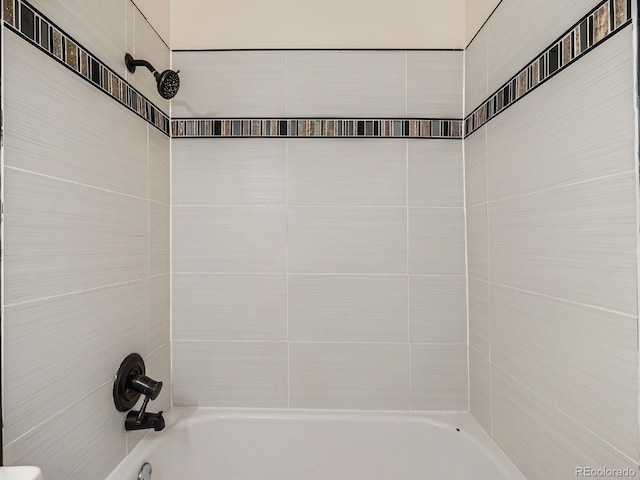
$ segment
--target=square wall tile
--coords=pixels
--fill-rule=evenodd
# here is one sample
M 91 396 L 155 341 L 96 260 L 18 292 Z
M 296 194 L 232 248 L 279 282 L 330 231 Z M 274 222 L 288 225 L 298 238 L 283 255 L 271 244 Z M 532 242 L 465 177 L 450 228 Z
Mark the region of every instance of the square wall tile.
M 313 116 L 404 117 L 406 112 L 405 101 L 405 52 L 395 51 L 382 52 L 378 51 L 288 51 L 287 56 L 287 116 Z
M 462 276 L 458 277 L 438 276 L 410 276 L 410 286 L 409 319 L 410 331 L 409 340 L 413 343 L 466 343 L 467 337 L 466 278 Z
M 210 273 L 281 273 L 285 271 L 286 259 L 286 210 L 282 207 L 255 206 L 257 207 L 173 207 L 173 272 Z
M 172 116 L 176 118 L 183 117 L 215 117 L 270 116 L 279 117 L 286 116 L 286 81 L 285 77 L 286 59 L 286 52 L 278 51 L 214 51 L 200 52 L 173 52 L 173 68 L 181 71 L 181 84 L 180 94 L 172 100 Z
M 411 345 L 411 380 L 412 384 L 411 405 L 411 410 L 429 410 L 462 411 L 468 410 L 468 380 L 467 357 L 467 345 L 462 344 L 458 345 Z
M 287 154 L 288 192 L 287 198 L 290 205 L 303 206 L 311 205 L 324 206 L 406 206 L 407 152 L 407 140 L 386 140 L 382 142 L 356 139 L 316 139 L 293 139 L 288 141 Z
M 287 404 L 287 344 L 274 342 L 270 343 L 250 342 L 219 342 L 197 341 L 191 342 L 173 341 L 173 400 L 175 406 L 240 407 L 286 408 Z
M 147 221 L 148 201 L 12 169 L 5 167 L 5 250 L 4 263 L 6 276 L 5 291 L 5 305 L 143 278 L 147 275 Z
M 173 340 L 287 340 L 287 280 L 285 275 L 245 275 L 173 274 Z
M 407 51 L 407 116 L 419 118 L 461 118 L 463 102 L 463 51 Z
M 441 275 L 466 275 L 465 258 L 465 241 L 464 210 L 460 208 L 409 208 L 409 273 L 414 274 Z
M 407 312 L 408 292 L 407 277 L 403 275 L 375 275 L 371 276 L 351 275 L 346 276 L 332 275 L 290 275 L 289 280 L 288 332 L 290 341 L 401 342 L 407 340 Z
M 368 344 L 292 343 L 290 347 L 290 404 L 292 408 L 376 409 L 405 410 L 409 409 L 409 347 L 405 344 Z
M 212 139 L 173 139 L 172 181 L 173 205 L 188 205 L 285 204 L 286 139 L 226 139 L 214 138 Z
M 289 207 L 289 271 L 296 273 L 407 273 L 406 208 L 310 207 Z
M 462 141 L 446 140 L 409 140 L 409 156 L 408 160 L 409 168 L 408 178 L 409 198 L 409 205 L 423 207 L 464 207 L 464 181 Z

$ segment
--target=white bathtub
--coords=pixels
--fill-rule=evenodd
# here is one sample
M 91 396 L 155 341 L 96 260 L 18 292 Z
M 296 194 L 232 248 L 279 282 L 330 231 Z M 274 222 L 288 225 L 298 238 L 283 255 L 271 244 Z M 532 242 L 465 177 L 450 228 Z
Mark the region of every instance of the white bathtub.
M 148 461 L 153 467 L 152 480 L 432 480 L 526 480 L 469 414 L 429 414 L 328 413 L 312 411 L 239 410 L 172 408 L 167 417 L 167 427 L 162 433 L 151 432 L 112 473 L 107 480 L 135 480 L 143 463 Z

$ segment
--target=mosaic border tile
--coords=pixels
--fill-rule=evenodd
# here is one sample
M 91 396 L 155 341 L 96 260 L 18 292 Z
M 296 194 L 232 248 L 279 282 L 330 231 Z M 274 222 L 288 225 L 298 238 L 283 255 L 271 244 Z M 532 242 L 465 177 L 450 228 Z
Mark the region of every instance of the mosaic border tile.
M 63 65 L 165 134 L 170 135 L 170 121 L 168 116 L 137 90 L 59 27 L 40 12 L 24 0 L 3 0 L 4 23 L 7 29 L 15 33 Z
M 525 96 L 622 29 L 632 23 L 632 13 L 631 0 L 604 0 L 583 17 L 576 24 L 557 39 L 531 62 L 512 77 L 469 115 L 464 119 L 465 138 L 470 135 Z
M 299 138 L 399 138 L 462 139 L 462 119 L 360 119 L 317 119 L 303 118 L 299 119 L 283 118 L 233 118 L 229 119 L 215 118 L 180 118 L 171 120 L 171 134 L 173 138 L 255 138 L 276 137 Z

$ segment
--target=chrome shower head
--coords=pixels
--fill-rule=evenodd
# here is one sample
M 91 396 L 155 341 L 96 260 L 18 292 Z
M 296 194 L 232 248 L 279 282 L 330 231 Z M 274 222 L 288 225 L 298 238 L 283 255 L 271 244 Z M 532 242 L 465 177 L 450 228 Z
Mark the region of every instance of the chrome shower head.
M 158 92 L 164 99 L 172 99 L 177 93 L 180 86 L 179 71 L 175 71 L 167 69 L 160 73 L 146 60 L 135 60 L 128 52 L 125 56 L 125 63 L 129 72 L 134 73 L 137 66 L 143 66 L 153 73 L 153 74 L 156 79 Z

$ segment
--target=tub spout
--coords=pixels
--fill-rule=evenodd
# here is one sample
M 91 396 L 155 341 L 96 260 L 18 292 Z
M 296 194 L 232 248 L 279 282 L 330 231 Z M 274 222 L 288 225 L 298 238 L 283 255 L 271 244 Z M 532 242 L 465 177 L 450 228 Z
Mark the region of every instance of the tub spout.
M 164 412 L 154 413 L 150 413 L 134 411 L 130 411 L 127 415 L 125 422 L 125 431 L 135 430 L 152 429 L 159 432 L 165 428 L 165 421 L 162 414 Z M 138 414 L 142 413 L 142 415 Z

